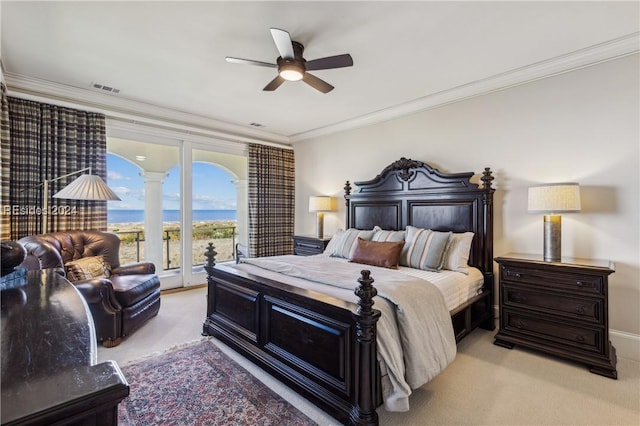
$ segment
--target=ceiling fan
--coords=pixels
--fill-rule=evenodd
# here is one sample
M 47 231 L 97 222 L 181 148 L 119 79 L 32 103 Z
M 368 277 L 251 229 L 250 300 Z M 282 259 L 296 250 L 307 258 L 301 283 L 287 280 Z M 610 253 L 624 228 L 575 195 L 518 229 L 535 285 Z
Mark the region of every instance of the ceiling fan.
M 331 85 L 306 71 L 322 70 L 353 66 L 353 59 L 349 54 L 345 54 L 315 59 L 307 62 L 303 56 L 304 47 L 301 43 L 292 40 L 288 32 L 277 28 L 271 28 L 270 30 L 280 56 L 276 59 L 276 64 L 252 60 L 230 57 L 226 57 L 226 61 L 232 63 L 246 64 L 278 69 L 278 75 L 262 89 L 265 91 L 272 91 L 276 89 L 285 81 L 297 81 L 301 80 L 322 93 L 327 93 L 335 88 Z

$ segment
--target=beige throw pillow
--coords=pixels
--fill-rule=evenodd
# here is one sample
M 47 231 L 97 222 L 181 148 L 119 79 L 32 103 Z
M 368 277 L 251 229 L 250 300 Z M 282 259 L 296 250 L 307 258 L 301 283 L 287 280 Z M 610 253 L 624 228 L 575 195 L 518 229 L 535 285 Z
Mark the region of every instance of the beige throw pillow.
M 73 282 L 94 278 L 109 278 L 111 269 L 109 265 L 102 256 L 94 256 L 92 257 L 87 257 L 65 263 L 65 268 L 68 279 Z

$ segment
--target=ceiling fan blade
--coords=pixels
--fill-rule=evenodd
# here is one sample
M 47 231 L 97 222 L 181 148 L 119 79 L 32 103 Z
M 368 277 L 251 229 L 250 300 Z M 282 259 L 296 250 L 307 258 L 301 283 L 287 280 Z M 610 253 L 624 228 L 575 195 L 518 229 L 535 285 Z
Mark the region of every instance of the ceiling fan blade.
M 321 58 L 313 60 L 306 62 L 306 70 L 318 70 L 339 68 L 353 66 L 353 62 L 352 58 L 350 54 L 343 54 L 334 56 Z
M 286 80 L 279 75 L 270 82 L 263 88 L 263 91 L 273 91 L 279 87 L 279 86 Z
M 292 59 L 295 57 L 294 52 L 292 41 L 290 35 L 287 31 L 275 28 L 271 28 L 270 30 L 278 51 L 283 59 Z
M 307 72 L 304 75 L 302 80 L 306 83 L 314 88 L 319 91 L 326 94 L 335 88 L 333 86 L 319 78 Z
M 277 68 L 277 65 L 275 64 L 258 61 L 239 58 L 229 57 L 225 57 L 226 61 L 232 63 L 244 64 L 253 65 L 271 68 Z

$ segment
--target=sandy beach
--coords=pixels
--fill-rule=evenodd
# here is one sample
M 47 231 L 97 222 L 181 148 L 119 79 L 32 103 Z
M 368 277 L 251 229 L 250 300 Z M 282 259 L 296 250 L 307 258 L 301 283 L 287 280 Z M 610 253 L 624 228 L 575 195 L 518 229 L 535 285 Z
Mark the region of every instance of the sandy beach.
M 213 243 L 217 252 L 216 261 L 233 260 L 233 248 L 235 239 L 231 236 L 236 232 L 237 221 L 200 221 L 193 223 L 193 265 L 203 265 L 206 261 L 205 252 L 209 243 Z M 144 262 L 144 223 L 114 223 L 108 225 L 108 231 L 118 234 L 122 241 L 120 249 L 120 257 L 122 265 L 138 261 L 137 253 L 139 252 L 139 260 Z M 164 222 L 163 227 L 163 269 L 174 269 L 180 267 L 180 241 L 179 222 Z M 141 241 L 136 241 L 136 234 Z

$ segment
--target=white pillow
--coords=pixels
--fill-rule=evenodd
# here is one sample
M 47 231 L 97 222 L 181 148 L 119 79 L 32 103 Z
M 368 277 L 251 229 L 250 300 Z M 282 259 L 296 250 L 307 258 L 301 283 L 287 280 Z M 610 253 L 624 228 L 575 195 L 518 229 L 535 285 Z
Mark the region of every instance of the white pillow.
M 445 269 L 460 272 L 469 275 L 468 265 L 468 261 L 470 254 L 470 249 L 474 235 L 473 231 L 463 233 L 453 233 L 451 237 L 450 242 L 444 257 L 443 269 Z
M 370 241 L 383 242 L 394 242 L 405 241 L 405 231 L 384 230 L 378 226 L 376 226 L 372 229 L 375 231 L 373 237 Z
M 452 232 L 441 232 L 428 229 L 417 228 L 412 226 L 406 226 L 406 241 L 401 255 L 400 262 L 401 265 L 423 270 L 438 271 L 442 269 L 445 252 Z
M 323 250 L 323 255 L 331 256 L 335 251 L 337 246 L 341 240 L 343 235 L 345 231 L 342 229 L 338 229 L 331 238 L 324 251 Z
M 330 241 L 325 250 L 330 256 L 344 258 L 350 260 L 353 253 L 357 245 L 358 237 L 368 241 L 372 240 L 375 230 L 360 230 L 351 228 L 351 229 L 337 231 Z

